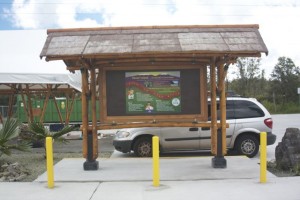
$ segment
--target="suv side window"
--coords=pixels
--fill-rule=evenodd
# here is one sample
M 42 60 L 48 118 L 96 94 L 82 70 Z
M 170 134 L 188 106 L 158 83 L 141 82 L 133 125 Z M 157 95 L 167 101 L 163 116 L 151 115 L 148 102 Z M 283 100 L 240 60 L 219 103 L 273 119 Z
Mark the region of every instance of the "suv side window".
M 239 101 L 235 101 L 235 113 L 236 119 L 249 118 L 263 117 L 265 115 L 262 109 L 254 103 L 249 101 L 241 100 L 237 100 Z
M 235 119 L 235 115 L 234 102 L 233 100 L 227 100 L 226 103 L 226 117 L 227 121 L 229 119 Z M 217 119 L 220 120 L 220 104 L 218 100 L 217 105 Z M 208 120 L 211 120 L 211 105 L 209 101 L 208 108 Z
M 226 103 L 226 119 L 235 119 L 235 105 L 233 100 L 227 100 Z

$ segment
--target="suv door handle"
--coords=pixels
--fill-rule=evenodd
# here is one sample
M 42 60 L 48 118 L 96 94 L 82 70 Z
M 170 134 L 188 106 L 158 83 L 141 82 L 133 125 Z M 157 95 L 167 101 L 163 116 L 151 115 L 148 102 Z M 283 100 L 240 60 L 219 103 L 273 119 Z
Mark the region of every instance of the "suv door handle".
M 189 131 L 196 131 L 200 130 L 196 127 L 192 127 L 194 128 L 189 128 Z
M 205 130 L 210 130 L 210 127 L 203 127 L 200 129 L 204 131 Z

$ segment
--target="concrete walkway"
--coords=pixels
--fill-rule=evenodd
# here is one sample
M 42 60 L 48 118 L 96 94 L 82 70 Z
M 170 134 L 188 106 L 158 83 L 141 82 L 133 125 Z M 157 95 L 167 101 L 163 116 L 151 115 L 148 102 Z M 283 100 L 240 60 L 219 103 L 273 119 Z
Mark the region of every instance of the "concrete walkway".
M 161 179 L 159 187 L 152 187 L 152 160 L 149 158 L 117 158 L 99 159 L 99 163 L 100 169 L 96 171 L 83 171 L 83 165 L 84 159 L 64 159 L 56 165 L 54 169 L 55 177 L 55 187 L 52 189 L 47 188 L 47 179 L 46 172 L 33 182 L 23 183 L 0 183 L 0 194 L 1 200 L 34 200 L 41 199 L 46 200 L 50 199 L 61 200 L 120 200 L 154 200 L 166 199 L 179 200 L 186 199 L 191 200 L 208 199 L 257 200 L 265 199 L 280 200 L 284 199 L 291 200 L 300 200 L 300 177 L 280 178 L 275 176 L 270 173 L 267 174 L 267 183 L 259 183 L 259 165 L 256 160 L 241 156 L 227 156 L 227 169 L 215 169 L 211 167 L 211 157 L 165 157 L 160 159 L 160 175 Z
M 238 179 L 253 179 L 259 181 L 259 175 L 260 171 L 259 164 L 248 158 L 243 156 L 232 156 L 226 157 L 227 163 L 227 168 L 223 169 L 216 169 L 211 167 L 211 161 L 212 157 L 165 157 L 160 159 L 160 177 L 162 181 L 180 181 L 211 180 Z M 152 158 L 113 158 L 99 159 L 99 171 L 84 171 L 82 166 L 85 160 L 81 158 L 79 159 L 64 159 L 55 166 L 55 180 L 61 182 L 70 182 L 79 181 L 90 182 L 94 181 L 107 182 L 115 182 L 119 181 L 123 182 L 134 181 L 152 181 Z M 45 173 L 35 181 L 40 182 L 47 181 L 47 174 Z M 272 174 L 268 173 L 268 177 L 276 177 Z

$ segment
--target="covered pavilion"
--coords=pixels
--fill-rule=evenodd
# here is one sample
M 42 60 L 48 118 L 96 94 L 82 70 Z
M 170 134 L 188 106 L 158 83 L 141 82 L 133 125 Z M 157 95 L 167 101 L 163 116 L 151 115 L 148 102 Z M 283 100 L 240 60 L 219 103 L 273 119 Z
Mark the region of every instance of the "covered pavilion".
M 59 117 L 61 124 L 68 124 L 69 122 L 71 112 L 72 112 L 75 94 L 81 92 L 81 81 L 80 74 L 50 74 L 8 73 L 0 73 L 0 95 L 7 95 L 9 99 L 8 111 L 7 112 L 7 117 L 13 117 L 13 107 L 16 103 L 15 100 L 17 95 L 21 96 L 24 108 L 27 118 L 27 122 L 33 122 L 34 116 L 38 116 L 42 124 L 49 99 L 49 98 L 53 98 Z M 56 100 L 56 95 L 60 95 L 62 94 L 67 97 L 67 101 L 66 116 L 64 120 Z M 43 96 L 44 102 L 42 108 L 34 108 L 32 104 L 32 100 L 36 95 Z M 3 123 L 3 118 L 0 112 L 0 122 Z
M 226 167 L 226 161 L 224 157 L 226 153 L 226 106 L 225 79 L 229 65 L 235 63 L 239 57 L 260 57 L 262 53 L 268 54 L 268 50 L 259 32 L 259 25 L 199 25 L 177 26 L 117 27 L 68 29 L 47 30 L 48 37 L 39 57 L 45 57 L 46 61 L 63 60 L 68 70 L 73 71 L 80 70 L 82 78 L 82 107 L 83 155 L 86 159 L 84 170 L 98 170 L 98 164 L 96 160 L 98 156 L 97 130 L 101 129 L 133 127 L 166 127 L 170 126 L 199 127 L 206 127 L 211 129 L 211 150 L 214 157 L 212 161 L 213 167 Z M 179 97 L 182 102 L 180 111 L 163 114 L 136 114 L 129 112 L 125 100 L 126 87 L 124 77 L 128 73 L 133 72 L 149 71 L 153 72 L 174 70 L 180 74 L 180 89 Z M 211 100 L 211 120 L 208 122 L 207 97 L 208 88 Z M 220 121 L 217 120 L 217 94 L 220 98 Z M 100 119 L 96 114 L 96 104 L 98 98 L 100 105 Z M 207 87 L 207 70 L 210 74 L 209 87 Z M 88 118 L 88 112 L 92 112 L 92 119 Z M 90 108 L 87 102 L 91 99 Z M 189 77 L 193 77 L 191 83 Z M 196 102 L 191 100 L 196 98 Z M 89 124 L 90 119 L 93 123 Z

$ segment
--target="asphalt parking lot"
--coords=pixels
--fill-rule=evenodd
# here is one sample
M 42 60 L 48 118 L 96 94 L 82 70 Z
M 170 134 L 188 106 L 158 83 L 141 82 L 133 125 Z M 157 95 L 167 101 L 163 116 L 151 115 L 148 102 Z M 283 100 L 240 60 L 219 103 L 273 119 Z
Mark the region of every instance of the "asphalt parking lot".
M 277 145 L 281 140 L 284 135 L 286 128 L 294 127 L 300 129 L 300 124 L 299 122 L 300 118 L 300 114 L 282 114 L 278 115 L 272 115 L 273 121 L 273 131 L 277 136 L 276 143 L 267 147 L 268 151 L 268 160 L 275 159 L 275 149 Z M 77 153 L 82 153 L 82 141 L 80 138 L 79 133 L 75 133 L 72 137 L 70 134 L 69 138 L 74 138 L 72 139 L 68 139 L 69 143 L 65 144 L 55 143 L 54 146 L 54 152 Z M 103 131 L 99 134 L 99 138 L 98 142 L 99 152 L 113 152 L 114 148 L 112 144 L 113 136 L 116 130 L 110 131 Z M 187 153 L 167 154 L 161 156 L 206 156 L 211 154 L 208 152 L 196 152 L 192 153 L 191 152 Z M 124 154 L 120 153 L 119 156 L 126 157 L 133 157 L 133 154 Z M 234 155 L 236 152 L 229 152 L 229 155 Z M 259 155 L 258 155 L 252 159 L 259 159 Z
M 55 143 L 54 144 L 54 148 L 53 146 L 54 152 L 75 153 L 82 153 L 82 140 L 80 139 L 70 139 L 67 144 Z M 114 148 L 112 144 L 113 136 L 114 135 L 105 135 L 104 137 L 100 137 L 98 141 L 98 148 L 99 152 L 113 152 L 114 150 Z

